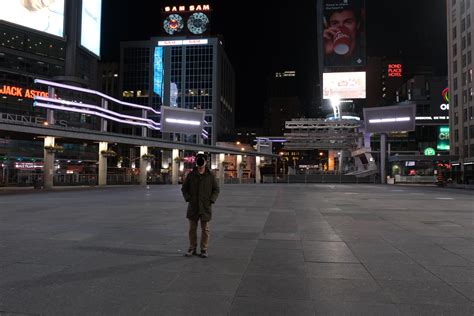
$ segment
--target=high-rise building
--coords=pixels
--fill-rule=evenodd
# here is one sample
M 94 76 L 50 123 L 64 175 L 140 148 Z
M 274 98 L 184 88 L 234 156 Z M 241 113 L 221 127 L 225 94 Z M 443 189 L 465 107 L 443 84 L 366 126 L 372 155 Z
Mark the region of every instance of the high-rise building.
M 472 58 L 473 47 L 473 38 L 474 28 L 470 21 L 474 15 L 474 4 L 469 0 L 447 0 L 448 69 L 449 91 L 450 107 L 449 105 L 450 119 L 449 121 L 450 129 L 451 153 L 459 157 L 458 161 L 453 162 L 453 169 L 455 174 L 459 174 L 460 179 L 465 183 L 474 182 L 474 100 L 473 102 L 474 94 L 473 72 L 474 66 Z
M 206 110 L 205 119 L 208 124 L 205 128 L 209 136 L 203 140 L 205 144 L 214 145 L 221 135 L 230 133 L 234 127 L 235 107 L 235 76 L 233 68 L 225 52 L 222 40 L 217 37 L 198 38 L 180 37 L 155 37 L 147 41 L 121 42 L 121 72 L 120 77 L 122 96 L 124 100 L 157 108 L 161 106 L 168 106 L 181 108 Z M 197 143 L 199 142 L 197 135 L 174 135 L 174 140 Z M 170 135 L 156 135 L 165 138 Z

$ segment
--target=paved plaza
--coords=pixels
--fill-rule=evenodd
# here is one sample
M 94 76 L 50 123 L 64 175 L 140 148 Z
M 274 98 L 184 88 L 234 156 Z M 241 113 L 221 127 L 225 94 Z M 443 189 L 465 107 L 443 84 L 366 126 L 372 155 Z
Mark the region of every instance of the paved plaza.
M 183 257 L 187 247 L 187 220 L 179 186 L 122 187 L 58 192 L 25 192 L 0 195 L 0 315 L 302 315 L 474 315 L 474 191 L 415 186 L 363 185 L 310 185 L 264 184 L 260 185 L 224 185 L 214 209 L 208 259 Z

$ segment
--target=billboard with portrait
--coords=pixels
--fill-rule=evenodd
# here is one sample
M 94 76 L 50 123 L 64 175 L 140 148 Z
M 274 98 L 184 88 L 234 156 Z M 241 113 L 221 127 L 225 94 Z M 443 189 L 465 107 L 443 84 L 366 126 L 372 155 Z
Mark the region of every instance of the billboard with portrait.
M 332 72 L 330 73 L 323 73 L 323 99 L 331 99 L 335 98 L 340 99 L 362 99 L 366 98 L 366 72 Z
M 82 0 L 82 11 L 81 34 L 81 45 L 88 50 L 98 56 L 100 56 L 101 34 L 101 8 L 102 0 Z
M 0 0 L 0 20 L 6 21 L 12 23 L 60 37 L 64 37 L 64 0 Z
M 365 18 L 365 0 L 324 0 L 323 5 L 323 24 L 322 45 L 324 60 L 324 66 L 328 68 L 335 67 L 350 67 L 365 66 L 366 62 Z

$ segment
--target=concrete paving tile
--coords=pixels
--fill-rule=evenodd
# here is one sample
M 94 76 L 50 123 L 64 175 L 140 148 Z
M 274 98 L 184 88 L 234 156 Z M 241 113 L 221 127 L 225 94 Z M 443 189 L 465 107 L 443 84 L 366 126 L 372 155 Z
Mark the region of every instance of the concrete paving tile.
M 364 264 L 365 265 L 370 274 L 377 280 L 409 280 L 432 281 L 439 281 L 439 279 L 430 271 L 417 264 L 405 264 L 386 262 L 369 262 Z
M 451 305 L 440 305 L 418 304 L 401 304 L 397 306 L 402 315 L 411 316 L 430 316 L 434 315 L 445 316 L 474 315 L 474 306 L 469 304 Z
M 258 275 L 245 275 L 242 280 L 238 289 L 236 296 L 241 297 L 269 298 L 291 300 L 310 300 L 310 293 L 306 279 L 302 276 L 270 275 L 266 276 Z
M 459 293 L 446 283 L 441 281 L 411 281 L 379 280 L 378 282 L 383 289 L 387 291 L 396 303 L 407 304 L 422 304 L 435 305 L 458 304 L 468 304 L 469 300 L 464 296 Z
M 372 276 L 368 273 L 366 269 L 362 264 L 354 263 L 331 263 L 309 262 L 305 262 L 305 267 L 306 275 L 311 278 L 319 278 L 323 279 L 327 278 L 332 279 L 372 279 Z
M 259 239 L 257 245 L 257 249 L 265 248 L 280 249 L 300 250 L 302 249 L 302 245 L 300 241 L 298 240 L 275 240 Z
M 312 241 L 303 241 L 303 249 L 304 253 L 305 261 L 326 262 L 332 262 L 359 263 L 359 260 L 355 257 L 351 251 L 344 242 L 334 242 Z
M 369 304 L 377 303 L 392 304 L 394 302 L 386 292 L 372 279 L 326 279 L 310 278 L 310 283 L 312 299 L 316 301 L 329 301 L 352 302 L 361 302 Z
M 451 283 L 451 284 L 457 291 L 461 293 L 468 298 L 473 302 L 474 302 L 474 283 L 470 282 L 471 283 L 465 282 L 454 282 L 456 283 Z
M 305 272 L 304 267 L 304 259 L 301 250 L 288 250 L 281 251 L 280 249 L 270 248 L 261 248 L 255 250 L 252 258 L 247 268 L 246 273 L 249 274 L 260 274 L 264 275 L 268 274 L 297 275 L 304 275 Z
M 425 267 L 441 279 L 449 283 L 463 282 L 474 283 L 474 266 L 470 267 L 443 266 L 433 266 L 429 265 Z
M 257 297 L 259 298 L 249 297 L 236 297 L 232 304 L 232 308 L 230 312 L 230 316 L 258 315 L 267 316 L 280 316 L 297 315 L 306 316 L 314 315 L 314 310 L 312 301 L 308 300 L 289 300 L 265 298 Z
M 182 272 L 176 280 L 166 289 L 164 293 L 171 294 L 173 293 L 186 294 L 200 293 L 208 295 L 215 295 L 234 296 L 240 282 L 241 275 L 237 274 L 220 274 L 205 272 Z M 195 259 L 201 259 L 200 257 Z
M 399 316 L 403 315 L 399 310 L 395 304 L 388 304 L 364 302 L 345 302 L 337 300 L 325 301 L 318 301 L 313 302 L 316 310 L 316 315 L 328 315 L 332 316 L 345 315 L 372 316 L 377 316 L 381 315 L 388 316 Z
M 149 301 L 147 303 L 136 315 L 167 315 L 171 316 L 180 315 L 186 316 L 191 315 L 227 315 L 230 310 L 232 302 L 232 296 L 214 295 L 207 295 L 195 293 L 190 295 L 176 294 L 159 294 L 151 296 Z

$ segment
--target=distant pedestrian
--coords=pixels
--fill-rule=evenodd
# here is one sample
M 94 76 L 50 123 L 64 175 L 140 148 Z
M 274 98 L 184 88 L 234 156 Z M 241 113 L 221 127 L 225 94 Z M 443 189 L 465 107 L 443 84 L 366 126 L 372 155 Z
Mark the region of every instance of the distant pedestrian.
M 188 202 L 187 215 L 189 222 L 189 248 L 185 255 L 189 257 L 194 255 L 198 255 L 196 251 L 197 247 L 197 231 L 198 223 L 200 220 L 202 230 L 200 246 L 201 250 L 200 257 L 204 258 L 208 258 L 208 246 L 210 229 L 209 225 L 212 215 L 212 206 L 217 200 L 219 193 L 219 186 L 216 179 L 207 166 L 207 156 L 200 153 L 195 157 L 196 165 L 190 173 L 186 177 L 181 189 L 184 199 Z

